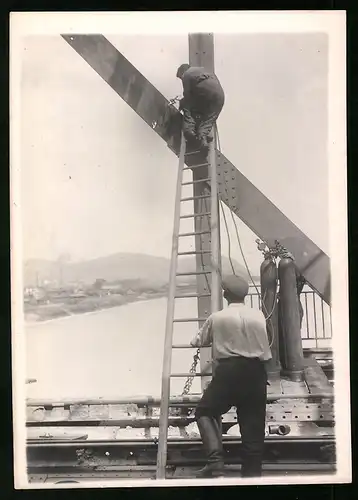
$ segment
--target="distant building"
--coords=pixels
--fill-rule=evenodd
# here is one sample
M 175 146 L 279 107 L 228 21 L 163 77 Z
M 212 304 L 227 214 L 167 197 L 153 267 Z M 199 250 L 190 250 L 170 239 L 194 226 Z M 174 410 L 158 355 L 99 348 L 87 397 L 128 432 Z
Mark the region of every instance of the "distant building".
M 24 298 L 28 300 L 26 301 L 33 299 L 39 302 L 40 301 L 44 301 L 47 297 L 46 291 L 44 288 L 40 287 L 28 287 L 30 288 L 25 288 L 24 293 Z
M 123 293 L 123 288 L 121 285 L 117 284 L 107 284 L 102 287 L 102 291 L 108 292 L 111 293 Z

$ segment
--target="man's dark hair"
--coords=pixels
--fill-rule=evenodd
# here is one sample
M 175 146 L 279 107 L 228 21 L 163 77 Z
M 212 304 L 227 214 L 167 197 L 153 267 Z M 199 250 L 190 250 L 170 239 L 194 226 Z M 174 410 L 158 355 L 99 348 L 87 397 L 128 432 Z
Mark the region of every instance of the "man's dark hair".
M 224 290 L 224 298 L 230 303 L 243 303 L 245 299 L 245 297 L 236 295 L 228 290 Z

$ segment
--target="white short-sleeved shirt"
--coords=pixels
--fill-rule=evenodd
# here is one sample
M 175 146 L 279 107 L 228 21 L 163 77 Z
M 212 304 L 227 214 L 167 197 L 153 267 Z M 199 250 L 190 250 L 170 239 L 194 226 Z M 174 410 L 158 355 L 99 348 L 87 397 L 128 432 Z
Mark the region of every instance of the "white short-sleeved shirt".
M 270 360 L 272 356 L 267 334 L 265 317 L 261 311 L 249 307 L 241 303 L 232 303 L 227 308 L 212 314 L 204 324 L 194 341 L 195 346 L 202 347 L 212 345 L 212 356 L 214 360 L 236 356 L 241 356 L 251 358 L 258 358 L 263 361 Z

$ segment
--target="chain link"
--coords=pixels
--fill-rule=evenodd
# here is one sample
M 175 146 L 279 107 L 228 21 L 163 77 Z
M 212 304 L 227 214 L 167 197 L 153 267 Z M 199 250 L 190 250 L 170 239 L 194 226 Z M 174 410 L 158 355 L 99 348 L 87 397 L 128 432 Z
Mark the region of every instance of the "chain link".
M 196 369 L 198 362 L 200 358 L 200 349 L 197 349 L 197 350 L 193 357 L 193 361 L 191 367 L 189 371 L 190 374 L 185 382 L 183 390 L 182 395 L 187 395 L 190 391 L 196 371 Z
M 189 394 L 192 385 L 196 372 L 196 368 L 200 358 L 200 350 L 199 347 L 193 357 L 193 361 L 191 367 L 189 371 L 190 374 L 187 379 L 184 385 L 183 391 L 182 392 L 182 396 Z M 179 414 L 183 416 L 189 416 L 192 410 L 189 408 L 184 408 L 186 407 L 179 409 Z

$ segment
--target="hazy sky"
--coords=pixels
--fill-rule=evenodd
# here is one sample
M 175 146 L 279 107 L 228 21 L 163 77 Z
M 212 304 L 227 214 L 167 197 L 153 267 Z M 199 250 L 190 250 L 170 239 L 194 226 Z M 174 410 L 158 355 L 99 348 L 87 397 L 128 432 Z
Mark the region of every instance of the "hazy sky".
M 117 252 L 138 252 L 170 257 L 174 198 L 178 160 L 166 145 L 60 36 L 24 38 L 22 85 L 22 137 L 21 150 L 23 227 L 24 231 L 24 258 L 56 259 L 61 253 L 70 253 L 74 260 L 93 258 Z M 222 151 L 236 166 L 302 230 L 328 254 L 327 141 L 327 67 L 328 39 L 324 34 L 263 34 L 219 35 L 215 36 L 215 58 L 216 71 L 226 93 L 226 103 L 218 122 Z M 177 67 L 188 60 L 188 41 L 186 36 L 106 36 L 168 99 L 181 93 L 181 82 L 174 77 Z M 239 227 L 245 252 L 252 270 L 256 270 L 261 258 L 256 249 L 255 236 L 239 220 Z M 222 225 L 223 235 L 222 250 L 227 255 L 227 239 Z M 236 244 L 232 254 L 238 261 L 243 262 Z M 234 243 L 235 234 L 230 223 L 230 232 Z

